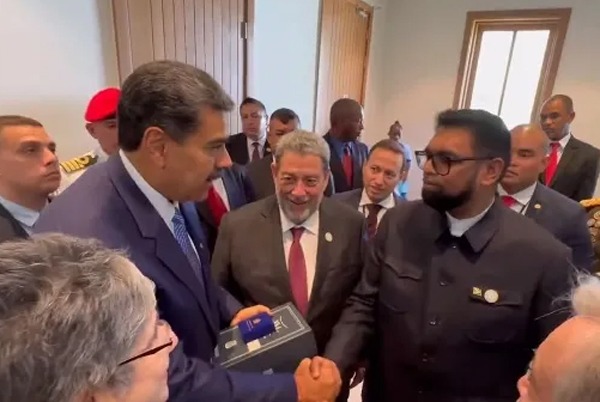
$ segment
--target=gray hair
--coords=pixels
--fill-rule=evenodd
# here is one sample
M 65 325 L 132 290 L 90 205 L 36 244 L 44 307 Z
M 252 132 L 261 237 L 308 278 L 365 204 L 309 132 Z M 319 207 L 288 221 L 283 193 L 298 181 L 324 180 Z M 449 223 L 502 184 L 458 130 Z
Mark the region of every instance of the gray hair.
M 108 389 L 120 393 L 130 380 L 131 372 L 127 365 L 119 367 L 119 363 L 130 358 L 139 335 L 143 331 L 156 304 L 153 283 L 141 274 L 120 252 L 109 250 L 94 240 L 83 240 L 57 234 L 48 234 L 31 239 L 0 244 L 0 402 L 26 401 L 31 402 L 69 402 L 86 390 Z
M 218 111 L 230 112 L 235 104 L 218 83 L 207 73 L 193 66 L 179 62 L 163 60 L 146 63 L 137 68 L 125 81 L 123 85 L 117 114 L 118 120 L 119 146 L 126 151 L 134 151 L 138 149 L 147 128 L 155 126 L 163 129 L 174 141 L 181 142 L 198 130 L 201 124 L 200 115 L 201 108 L 208 107 Z
M 278 165 L 283 155 L 287 152 L 296 153 L 302 155 L 314 155 L 320 157 L 323 163 L 323 167 L 325 171 L 329 171 L 330 154 L 330 150 L 326 141 L 316 133 L 303 130 L 295 130 L 281 137 L 277 144 L 274 154 L 275 161 Z
M 600 343 L 592 342 L 589 346 L 579 357 L 560 379 L 556 386 L 553 397 L 553 402 L 596 402 L 600 393 Z M 579 284 L 572 292 L 571 297 L 574 312 L 578 316 L 586 317 L 597 321 L 600 326 L 600 277 L 593 275 L 580 275 Z

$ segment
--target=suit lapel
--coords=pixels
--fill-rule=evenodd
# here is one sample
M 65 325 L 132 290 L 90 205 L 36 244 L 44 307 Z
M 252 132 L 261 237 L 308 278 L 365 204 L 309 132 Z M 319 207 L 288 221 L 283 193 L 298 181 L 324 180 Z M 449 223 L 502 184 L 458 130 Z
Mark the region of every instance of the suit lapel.
M 270 265 L 266 265 L 265 269 L 269 269 L 272 272 L 276 289 L 280 292 L 283 300 L 287 301 L 294 300 L 291 288 L 283 244 L 283 236 L 279 210 L 278 203 L 275 196 L 271 196 L 265 203 L 265 207 L 262 213 L 265 231 L 264 238 L 268 247 L 264 250 L 271 250 L 272 259 L 269 260 Z
M 537 223 L 542 223 L 542 216 L 544 208 L 544 204 L 543 199 L 541 192 L 541 184 L 537 184 L 533 194 L 530 200 L 524 215 L 532 219 Z
M 330 266 L 330 257 L 332 254 L 332 249 L 335 245 L 336 236 L 335 223 L 330 214 L 327 208 L 324 207 L 322 202 L 319 213 L 319 227 L 317 253 L 315 272 L 309 305 L 307 320 L 309 321 L 315 318 L 318 312 L 317 308 L 320 304 L 321 295 L 327 276 Z
M 349 190 L 342 162 L 340 158 L 330 140 L 330 135 L 328 132 L 324 137 L 330 148 L 330 167 L 334 180 L 334 186 L 336 192 L 341 192 Z
M 192 294 L 195 298 L 214 331 L 218 331 L 218 326 L 211 314 L 207 301 L 205 289 L 209 287 L 209 283 L 205 283 L 204 290 L 202 285 L 174 236 L 156 210 L 138 187 L 125 169 L 119 156 L 112 156 L 107 162 L 112 182 L 132 215 L 143 237 L 150 240 L 153 245 L 149 247 L 155 255 Z
M 14 217 L 4 206 L 0 204 L 0 217 L 4 218 L 10 226 L 16 237 L 25 239 L 30 237 L 25 230 L 21 225 Z
M 568 142 L 563 152 L 556 170 L 555 174 L 550 183 L 550 187 L 553 187 L 563 176 L 567 177 L 566 174 L 571 164 L 575 159 L 578 147 L 576 139 L 573 136 Z
M 240 193 L 240 189 L 234 177 L 233 178 L 234 173 L 228 169 L 223 171 L 222 178 L 227 197 L 229 202 L 230 210 L 233 210 L 243 205 L 242 195 Z

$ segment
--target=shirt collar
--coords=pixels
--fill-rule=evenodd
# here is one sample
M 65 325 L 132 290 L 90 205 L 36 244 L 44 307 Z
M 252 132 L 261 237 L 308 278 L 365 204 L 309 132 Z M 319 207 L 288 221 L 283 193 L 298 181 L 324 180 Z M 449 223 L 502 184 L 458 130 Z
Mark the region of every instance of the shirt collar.
M 530 186 L 520 191 L 513 194 L 508 194 L 502 186 L 498 186 L 498 194 L 501 196 L 509 196 L 516 200 L 521 206 L 528 205 L 531 200 L 536 189 L 537 182 Z
M 161 217 L 167 224 L 170 227 L 172 219 L 176 211 L 177 204 L 170 201 L 150 185 L 142 176 L 128 159 L 123 151 L 119 149 L 119 154 L 123 163 L 124 167 L 132 179 Z
M 30 209 L 8 200 L 0 196 L 0 203 L 13 217 L 16 220 L 30 233 L 28 229 L 32 229 L 39 217 L 40 213 L 41 212 Z
M 262 137 L 256 140 L 253 140 L 246 136 L 247 146 L 252 149 L 254 141 L 255 142 L 258 142 L 261 148 L 262 148 L 265 146 L 266 140 L 266 135 L 263 135 Z
M 365 206 L 369 204 L 375 204 L 379 205 L 385 209 L 390 209 L 394 207 L 395 205 L 395 201 L 394 199 L 393 192 L 384 199 L 382 201 L 375 203 L 371 200 L 367 194 L 366 190 L 363 187 L 361 198 L 359 203 L 359 207 L 361 207 Z
M 446 211 L 446 215 L 450 229 L 451 234 L 456 237 L 460 237 L 464 235 L 467 231 L 481 220 L 485 216 L 495 202 L 491 201 L 493 202 L 483 211 L 479 214 L 473 217 L 464 219 L 458 219 L 452 216 Z
M 563 150 L 564 150 L 572 136 L 572 135 L 573 134 L 569 133 L 566 135 L 560 140 L 558 142 L 560 145 L 560 149 Z
M 303 224 L 298 225 L 290 221 L 285 214 L 280 206 L 279 208 L 281 223 L 282 233 L 285 233 L 291 229 L 297 227 L 303 227 L 307 231 L 315 235 L 318 235 L 319 211 L 319 208 L 302 223 Z

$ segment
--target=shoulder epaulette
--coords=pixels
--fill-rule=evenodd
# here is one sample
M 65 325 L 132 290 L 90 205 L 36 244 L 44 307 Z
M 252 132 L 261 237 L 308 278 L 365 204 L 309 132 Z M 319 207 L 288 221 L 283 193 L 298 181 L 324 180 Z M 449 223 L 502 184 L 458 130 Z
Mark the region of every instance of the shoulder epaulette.
M 98 155 L 94 153 L 90 152 L 81 156 L 73 158 L 69 160 L 60 163 L 60 165 L 64 171 L 68 174 L 73 173 L 86 168 L 95 164 L 98 160 Z

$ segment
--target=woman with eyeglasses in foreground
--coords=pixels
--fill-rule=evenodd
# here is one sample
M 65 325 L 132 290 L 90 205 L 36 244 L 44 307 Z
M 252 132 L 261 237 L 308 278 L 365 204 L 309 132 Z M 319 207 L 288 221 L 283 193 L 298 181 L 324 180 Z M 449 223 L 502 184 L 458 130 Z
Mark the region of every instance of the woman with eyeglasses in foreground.
M 167 373 L 170 353 L 178 342 L 168 325 L 157 317 L 153 283 L 148 279 L 121 253 L 105 248 L 95 241 L 77 239 L 59 234 L 51 234 L 27 240 L 0 244 L 0 402 L 165 402 L 168 398 Z

